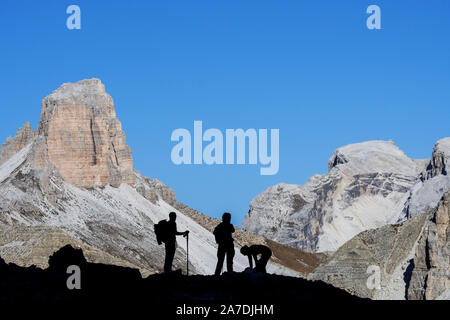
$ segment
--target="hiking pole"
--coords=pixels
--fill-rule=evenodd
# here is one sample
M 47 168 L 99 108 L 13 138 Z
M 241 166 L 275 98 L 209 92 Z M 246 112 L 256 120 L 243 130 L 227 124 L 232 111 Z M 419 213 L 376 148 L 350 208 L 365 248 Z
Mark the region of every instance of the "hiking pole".
M 186 237 L 187 241 L 187 276 L 189 276 L 189 234 L 188 232 Z

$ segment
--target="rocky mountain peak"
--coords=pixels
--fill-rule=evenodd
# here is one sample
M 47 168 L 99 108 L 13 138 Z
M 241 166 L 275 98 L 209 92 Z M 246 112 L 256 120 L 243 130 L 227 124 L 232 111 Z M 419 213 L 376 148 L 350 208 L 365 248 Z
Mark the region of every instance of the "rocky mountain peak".
M 86 79 L 79 81 L 75 83 L 64 83 L 56 90 L 51 94 L 47 97 L 56 100 L 68 99 L 72 96 L 77 96 L 81 93 L 93 95 L 102 94 L 106 94 L 105 87 L 101 80 L 96 78 Z
M 90 111 L 84 113 L 72 114 L 72 117 L 81 116 L 84 118 L 90 118 L 91 114 L 98 115 L 104 114 L 110 117 L 116 117 L 113 100 L 110 95 L 106 92 L 105 87 L 99 79 L 94 78 L 79 81 L 75 83 L 64 83 L 59 88 L 43 99 L 41 106 L 41 117 L 38 126 L 38 130 L 40 134 L 45 134 L 48 128 L 48 123 L 56 114 L 55 113 L 63 111 L 59 109 L 70 108 L 80 111 Z
M 303 185 L 278 185 L 268 188 L 250 202 L 250 209 L 242 224 L 244 229 L 299 249 L 311 252 L 321 252 L 334 251 L 360 232 L 403 221 L 435 207 L 442 196 L 450 187 L 448 161 L 450 137 L 437 142 L 434 148 L 432 159 L 411 159 L 391 141 L 370 141 L 348 145 L 337 149 L 328 161 L 329 172 L 322 175 L 314 175 Z
M 428 173 L 428 178 L 432 178 L 439 175 L 447 175 L 450 170 L 450 138 L 445 138 L 436 142 L 434 147 L 431 161 L 427 169 Z
M 377 140 L 353 144 L 336 149 L 328 162 L 329 171 L 336 168 L 351 175 L 369 173 L 394 172 L 406 175 L 416 174 L 419 169 L 414 161 L 406 156 L 406 154 L 396 146 L 392 140 L 387 141 Z
M 14 138 L 10 137 L 6 139 L 5 143 L 0 147 L 0 165 L 1 165 L 14 155 L 25 146 L 33 140 L 36 134 L 34 130 L 31 127 L 30 123 L 26 122 L 15 134 Z
M 123 183 L 134 184 L 135 180 L 133 169 L 132 153 L 125 140 L 125 135 L 116 114 L 113 100 L 99 79 L 88 79 L 73 83 L 66 83 L 42 100 L 41 115 L 38 127 L 38 134 L 41 138 L 36 148 L 35 161 L 36 166 L 40 168 L 47 168 L 51 165 L 55 166 L 66 181 L 78 187 L 89 188 L 108 185 L 117 186 Z

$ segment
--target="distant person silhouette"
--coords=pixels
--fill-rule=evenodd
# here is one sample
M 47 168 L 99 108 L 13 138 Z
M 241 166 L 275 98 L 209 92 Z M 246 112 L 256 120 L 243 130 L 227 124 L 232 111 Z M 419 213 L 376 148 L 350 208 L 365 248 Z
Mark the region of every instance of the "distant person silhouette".
M 188 235 L 189 231 L 179 232 L 177 231 L 176 218 L 176 212 L 170 212 L 169 217 L 169 221 L 165 223 L 163 233 L 164 233 L 165 253 L 165 257 L 164 272 L 172 272 L 172 267 L 173 261 L 176 249 L 176 236 L 182 235 L 185 237 Z
M 251 245 L 250 247 L 245 245 L 240 250 L 242 255 L 248 256 L 250 268 L 257 272 L 261 272 L 266 273 L 266 266 L 269 260 L 272 255 L 272 252 L 269 247 L 262 245 Z M 253 264 L 252 257 L 255 262 L 255 268 L 253 269 Z M 258 255 L 262 256 L 258 259 Z
M 222 222 L 215 228 L 214 233 L 215 238 L 218 245 L 218 249 L 217 253 L 218 261 L 216 266 L 215 275 L 217 276 L 221 274 L 222 269 L 224 261 L 226 255 L 227 261 L 227 271 L 232 273 L 233 269 L 233 259 L 235 254 L 234 245 L 234 241 L 232 235 L 235 231 L 234 227 L 231 223 L 231 214 L 226 212 L 222 217 Z

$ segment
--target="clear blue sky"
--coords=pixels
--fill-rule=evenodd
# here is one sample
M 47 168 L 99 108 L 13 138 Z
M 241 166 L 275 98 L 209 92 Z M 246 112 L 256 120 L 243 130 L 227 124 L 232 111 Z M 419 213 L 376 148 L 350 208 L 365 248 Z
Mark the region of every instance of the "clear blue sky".
M 435 140 L 450 135 L 450 0 L 395 1 L 270 1 L 260 0 L 132 1 L 52 0 L 28 1 L 6 0 L 0 4 L 0 95 L 1 101 L 0 140 L 12 135 L 27 120 L 36 128 L 40 113 L 41 99 L 64 83 L 94 77 L 100 77 L 115 101 L 116 109 L 132 149 L 136 168 L 148 177 L 157 177 L 174 189 L 179 200 L 211 216 L 218 217 L 224 211 L 230 211 L 239 226 L 251 199 L 268 187 L 281 182 L 303 184 L 312 174 L 327 172 L 327 161 L 335 148 L 352 143 L 375 139 L 391 139 L 411 157 L 422 158 L 429 157 Z M 202 120 L 206 128 L 280 128 L 280 170 L 276 176 L 259 176 L 259 166 L 175 166 L 170 159 L 172 131 L 177 128 L 192 128 L 194 120 Z M 382 12 L 382 30 L 371 31 L 366 28 L 366 8 L 371 4 L 380 5 Z M 82 14 L 82 30 L 66 29 L 66 8 L 71 4 L 79 4 Z

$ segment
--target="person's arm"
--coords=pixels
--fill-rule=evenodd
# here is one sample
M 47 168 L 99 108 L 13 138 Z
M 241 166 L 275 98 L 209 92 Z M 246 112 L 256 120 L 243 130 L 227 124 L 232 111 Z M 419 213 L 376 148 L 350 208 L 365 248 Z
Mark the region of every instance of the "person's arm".
M 248 255 L 249 263 L 251 269 L 253 269 L 253 265 L 252 256 L 250 255 Z
M 179 236 L 181 235 L 185 236 L 190 232 L 186 230 L 187 231 L 182 232 L 178 232 L 176 228 L 175 229 L 175 234 Z

